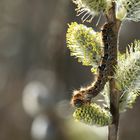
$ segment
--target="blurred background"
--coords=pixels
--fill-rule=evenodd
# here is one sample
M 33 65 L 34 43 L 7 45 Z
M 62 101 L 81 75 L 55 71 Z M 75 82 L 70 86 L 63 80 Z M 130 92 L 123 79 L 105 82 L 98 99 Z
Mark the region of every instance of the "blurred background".
M 70 0 L 0 0 L 0 140 L 94 140 L 107 140 L 107 128 L 91 127 L 78 123 L 73 121 L 72 116 L 73 111 L 69 103 L 71 96 L 73 90 L 88 84 L 92 81 L 93 77 L 88 67 L 84 67 L 76 61 L 77 60 L 70 56 L 69 51 L 66 47 L 65 39 L 66 31 L 68 27 L 67 24 L 73 21 L 81 22 L 80 17 L 76 17 L 75 6 Z M 140 100 L 139 98 L 133 110 L 130 110 L 123 114 L 120 119 L 120 140 L 139 140 L 140 138 Z M 140 39 L 140 23 L 136 23 L 128 21 L 124 21 L 120 35 L 120 50 L 135 39 Z M 92 23 L 86 25 L 91 26 L 98 30 L 98 27 L 94 27 L 98 18 L 95 18 Z M 102 25 L 104 20 L 100 20 L 100 25 Z

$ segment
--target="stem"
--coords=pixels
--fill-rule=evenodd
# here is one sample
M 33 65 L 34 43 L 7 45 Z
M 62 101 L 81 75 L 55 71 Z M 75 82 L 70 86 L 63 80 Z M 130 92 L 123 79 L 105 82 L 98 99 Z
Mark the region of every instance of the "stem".
M 119 102 L 120 94 L 116 89 L 116 82 L 114 78 L 113 79 L 115 72 L 113 68 L 110 73 L 111 77 L 109 81 L 110 95 L 110 111 L 112 115 L 112 123 L 113 124 L 109 125 L 109 131 L 108 140 L 117 140 L 118 138 L 118 133 L 119 117 Z M 116 19 L 115 10 L 115 2 L 112 2 L 112 7 L 109 11 L 107 15 L 106 14 L 108 22 L 113 22 L 114 24 L 113 28 L 112 29 L 114 33 L 114 37 L 112 39 L 112 46 L 110 46 L 114 48 L 113 52 L 112 52 L 114 57 L 113 60 L 113 65 L 116 66 L 117 66 L 117 50 L 119 42 L 118 39 L 118 35 L 121 23 L 121 22 Z

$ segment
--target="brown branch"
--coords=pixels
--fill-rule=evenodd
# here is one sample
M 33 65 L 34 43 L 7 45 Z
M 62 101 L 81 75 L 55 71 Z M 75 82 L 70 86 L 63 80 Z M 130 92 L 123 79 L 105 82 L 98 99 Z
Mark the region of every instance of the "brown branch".
M 113 119 L 112 123 L 113 124 L 109 125 L 109 131 L 108 140 L 117 140 L 118 138 L 118 133 L 119 117 L 119 102 L 120 94 L 116 89 L 116 82 L 114 78 L 113 79 L 115 72 L 113 68 L 110 72 L 111 77 L 109 81 L 110 95 L 110 111 L 112 115 Z M 114 33 L 114 35 L 112 39 L 112 44 L 111 44 L 114 49 L 112 53 L 113 53 L 113 64 L 111 65 L 116 66 L 117 64 L 117 50 L 119 41 L 118 40 L 118 35 L 121 23 L 121 22 L 116 19 L 115 12 L 115 2 L 112 2 L 112 7 L 109 11 L 107 15 L 107 18 L 108 22 L 112 22 L 114 23 L 114 27 L 113 25 L 112 29 Z

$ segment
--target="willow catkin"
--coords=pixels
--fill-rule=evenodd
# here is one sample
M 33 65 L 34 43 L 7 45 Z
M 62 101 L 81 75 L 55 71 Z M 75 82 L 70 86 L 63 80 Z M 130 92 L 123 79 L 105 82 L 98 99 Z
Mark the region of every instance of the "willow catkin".
M 97 15 L 102 11 L 104 12 L 108 10 L 111 4 L 111 0 L 72 0 L 74 4 L 75 3 L 77 6 L 77 10 L 76 8 L 77 14 L 77 16 L 82 15 L 83 15 L 82 17 L 82 21 L 84 22 L 86 21 L 91 22 L 93 18 Z
M 112 120 L 112 118 L 109 111 L 106 110 L 102 108 L 98 105 L 94 103 L 95 104 L 85 105 L 81 106 L 83 107 L 77 108 L 76 109 L 73 115 L 74 119 L 76 120 L 84 123 L 90 125 L 105 126 L 110 124 Z

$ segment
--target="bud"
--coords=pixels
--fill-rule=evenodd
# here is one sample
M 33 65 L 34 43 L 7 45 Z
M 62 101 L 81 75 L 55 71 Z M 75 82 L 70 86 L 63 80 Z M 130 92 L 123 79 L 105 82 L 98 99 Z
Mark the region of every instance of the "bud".
M 117 7 L 116 15 L 118 19 L 122 21 L 122 20 L 126 19 L 138 22 L 139 20 L 140 22 L 140 1 L 138 0 L 118 0 L 116 1 Z

